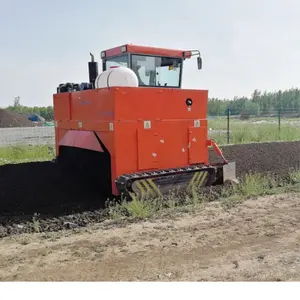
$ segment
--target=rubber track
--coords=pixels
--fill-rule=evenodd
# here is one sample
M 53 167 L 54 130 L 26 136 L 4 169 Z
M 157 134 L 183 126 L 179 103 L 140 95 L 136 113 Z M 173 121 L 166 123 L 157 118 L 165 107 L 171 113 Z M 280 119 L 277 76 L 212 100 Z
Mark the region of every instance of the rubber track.
M 160 178 L 168 178 L 169 176 L 182 175 L 193 173 L 200 171 L 208 171 L 211 175 L 207 181 L 206 186 L 210 186 L 214 182 L 216 173 L 215 168 L 202 165 L 197 165 L 181 168 L 173 168 L 156 171 L 148 172 L 141 172 L 129 174 L 125 174 L 121 176 L 116 179 L 116 184 L 118 188 L 120 193 L 129 196 L 132 191 L 132 186 L 134 182 L 143 180 Z

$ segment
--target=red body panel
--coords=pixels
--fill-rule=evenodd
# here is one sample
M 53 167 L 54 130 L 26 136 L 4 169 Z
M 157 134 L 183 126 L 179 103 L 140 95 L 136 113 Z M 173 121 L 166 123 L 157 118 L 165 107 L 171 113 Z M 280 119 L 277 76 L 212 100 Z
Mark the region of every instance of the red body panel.
M 95 135 L 92 131 L 73 130 L 69 130 L 64 135 L 59 141 L 59 145 L 62 146 L 70 146 L 80 148 L 84 148 L 90 150 L 101 152 L 105 152 L 104 151 L 102 147 L 99 143 Z
M 56 126 L 56 151 L 59 156 L 59 145 L 74 146 L 103 152 L 101 145 L 97 146 L 91 132 L 95 132 L 105 147 L 111 155 L 111 169 L 113 193 L 118 194 L 114 182 L 117 177 L 126 173 L 131 173 L 143 170 L 152 170 L 187 166 L 191 164 L 208 163 L 207 134 L 207 123 L 206 116 L 207 112 L 208 90 L 188 90 L 149 88 L 121 88 L 115 87 L 54 95 L 54 114 Z M 186 104 L 187 98 L 192 99 L 193 103 L 190 110 Z

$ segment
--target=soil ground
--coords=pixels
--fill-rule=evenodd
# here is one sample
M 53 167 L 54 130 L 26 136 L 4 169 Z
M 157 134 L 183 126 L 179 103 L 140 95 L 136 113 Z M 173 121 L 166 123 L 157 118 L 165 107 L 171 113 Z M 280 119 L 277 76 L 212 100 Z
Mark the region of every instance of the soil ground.
M 36 212 L 43 213 L 43 207 L 52 206 L 61 204 L 80 203 L 83 198 L 85 203 L 97 202 L 98 206 L 101 199 L 101 187 L 98 179 L 97 184 L 92 185 L 90 179 L 85 181 L 85 177 L 76 178 L 73 176 L 67 176 L 61 172 L 57 164 L 50 162 L 34 162 L 30 163 L 25 163 L 0 166 L 0 212 L 10 212 L 21 210 L 32 213 Z M 236 168 L 237 176 L 240 177 L 250 172 L 264 173 L 271 172 L 281 175 L 288 172 L 292 169 L 300 169 L 300 141 L 294 142 L 283 142 L 263 143 L 243 144 L 226 146 L 222 149 L 225 156 L 228 160 L 236 162 Z M 220 159 L 212 149 L 210 152 L 210 163 L 219 162 Z
M 63 230 L 70 221 L 78 226 L 85 226 L 91 223 L 100 222 L 104 219 L 102 209 L 107 199 L 102 196 L 102 189 L 99 183 L 95 184 L 91 181 L 81 177 L 67 176 L 60 172 L 58 166 L 52 162 L 35 162 L 12 165 L 5 165 L 0 167 L 0 238 L 12 234 L 29 232 L 33 230 L 27 226 L 19 226 L 20 223 L 32 222 L 33 215 L 37 212 L 42 231 Z M 300 169 L 300 141 L 295 142 L 280 142 L 224 146 L 223 153 L 228 160 L 236 162 L 237 176 L 241 177 L 250 171 L 261 173 L 272 172 L 279 175 L 284 175 L 292 169 Z M 210 161 L 215 162 L 220 161 L 211 150 Z
M 0 240 L 0 280 L 5 281 L 75 281 L 221 281 L 300 281 L 300 193 L 291 193 L 284 195 L 270 196 L 246 201 L 240 205 L 227 209 L 219 202 L 207 203 L 192 213 L 179 213 L 167 216 L 163 219 L 127 224 L 112 224 L 108 222 L 76 230 L 62 231 L 55 233 L 27 234 L 7 237 Z

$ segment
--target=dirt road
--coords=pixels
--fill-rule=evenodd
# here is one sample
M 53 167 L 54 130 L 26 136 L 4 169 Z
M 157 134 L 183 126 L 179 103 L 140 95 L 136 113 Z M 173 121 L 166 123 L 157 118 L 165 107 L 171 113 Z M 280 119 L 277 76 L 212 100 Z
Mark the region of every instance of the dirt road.
M 209 203 L 193 212 L 176 214 L 174 218 L 121 225 L 115 225 L 108 222 L 74 232 L 70 231 L 6 237 L 0 241 L 0 277 L 1 281 L 38 280 L 47 280 L 138 281 L 213 281 L 218 280 L 231 281 L 300 280 L 300 194 L 290 194 L 265 197 L 247 201 L 233 208 L 227 209 L 220 203 Z

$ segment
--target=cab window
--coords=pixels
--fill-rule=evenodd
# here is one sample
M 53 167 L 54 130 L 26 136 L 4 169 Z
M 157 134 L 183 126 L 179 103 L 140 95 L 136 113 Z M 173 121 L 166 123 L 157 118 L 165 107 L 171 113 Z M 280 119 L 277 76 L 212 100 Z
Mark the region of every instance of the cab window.
M 128 57 L 127 53 L 126 55 L 124 55 L 113 57 L 106 59 L 105 64 L 105 70 L 107 70 L 111 68 L 112 67 L 129 67 Z
M 161 57 L 141 55 L 132 55 L 132 69 L 136 74 L 139 80 L 140 86 L 159 87 L 180 87 L 181 70 L 182 58 Z

